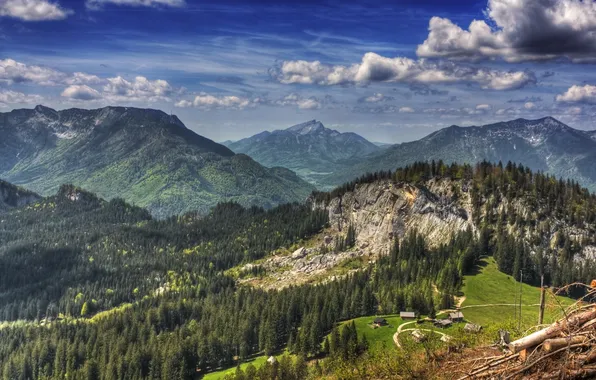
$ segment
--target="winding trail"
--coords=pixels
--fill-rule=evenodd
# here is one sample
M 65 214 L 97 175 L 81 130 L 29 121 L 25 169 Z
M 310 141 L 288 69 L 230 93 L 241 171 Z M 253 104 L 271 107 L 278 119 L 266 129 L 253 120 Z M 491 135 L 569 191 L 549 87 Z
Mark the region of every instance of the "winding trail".
M 435 330 L 419 328 L 411 328 L 405 329 L 405 327 L 409 325 L 416 324 L 418 321 L 410 321 L 412 322 L 407 322 L 398 326 L 396 333 L 393 336 L 393 340 L 395 344 L 398 348 L 401 348 L 401 344 L 399 340 L 399 335 L 404 332 L 412 331 L 417 330 L 429 332 L 436 333 L 442 336 L 450 337 L 450 336 L 442 332 Z M 458 309 L 448 309 L 440 310 L 437 314 L 445 313 L 445 314 L 459 310 L 474 308 L 496 307 L 503 306 L 520 306 L 517 304 L 489 304 L 475 305 L 461 306 L 465 300 L 465 296 L 458 299 Z M 528 305 L 522 305 L 522 307 L 535 307 L 540 305 L 538 304 L 532 304 Z

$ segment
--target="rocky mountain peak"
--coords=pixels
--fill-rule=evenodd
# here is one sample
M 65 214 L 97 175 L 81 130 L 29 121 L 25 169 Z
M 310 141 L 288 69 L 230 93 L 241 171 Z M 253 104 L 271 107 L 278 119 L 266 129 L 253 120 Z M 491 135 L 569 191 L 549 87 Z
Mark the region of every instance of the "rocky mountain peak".
M 44 116 L 51 119 L 59 119 L 59 112 L 51 108 L 41 105 L 37 105 L 34 109 L 35 112 Z
M 313 120 L 293 126 L 286 130 L 303 135 L 310 134 L 319 133 L 327 130 L 321 122 L 316 120 Z

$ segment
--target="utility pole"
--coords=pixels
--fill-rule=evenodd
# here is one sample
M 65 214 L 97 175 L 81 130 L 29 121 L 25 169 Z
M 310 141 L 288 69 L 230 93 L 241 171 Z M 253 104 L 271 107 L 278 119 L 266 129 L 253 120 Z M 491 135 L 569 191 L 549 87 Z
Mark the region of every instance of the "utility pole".
M 514 290 L 515 288 L 514 295 L 514 301 L 513 305 L 514 309 L 514 321 L 517 320 L 517 288 L 514 283 Z M 515 279 L 513 275 L 513 277 L 515 283 Z
M 520 299 L 518 327 L 518 330 L 521 330 L 522 310 L 522 303 L 523 283 L 523 270 L 520 270 Z
M 546 291 L 544 284 L 544 274 L 542 274 L 541 277 L 541 293 L 540 297 L 539 316 L 539 325 L 543 324 L 544 313 L 545 305 L 545 289 Z

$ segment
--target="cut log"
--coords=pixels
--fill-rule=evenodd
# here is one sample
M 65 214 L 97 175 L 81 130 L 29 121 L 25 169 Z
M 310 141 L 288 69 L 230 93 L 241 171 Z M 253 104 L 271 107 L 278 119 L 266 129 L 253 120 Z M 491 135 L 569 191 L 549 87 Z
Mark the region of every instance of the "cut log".
M 517 353 L 524 349 L 536 346 L 548 339 L 556 337 L 559 333 L 565 329 L 571 330 L 576 328 L 591 320 L 596 318 L 596 309 L 594 307 L 588 310 L 580 312 L 568 318 L 568 320 L 561 320 L 544 329 L 538 331 L 527 336 L 512 342 L 508 345 L 509 349 L 512 353 Z
M 565 338 L 548 339 L 544 341 L 543 347 L 545 352 L 549 353 L 557 350 L 566 346 L 570 346 L 576 344 L 581 344 L 586 342 L 589 340 L 587 336 L 579 335 Z

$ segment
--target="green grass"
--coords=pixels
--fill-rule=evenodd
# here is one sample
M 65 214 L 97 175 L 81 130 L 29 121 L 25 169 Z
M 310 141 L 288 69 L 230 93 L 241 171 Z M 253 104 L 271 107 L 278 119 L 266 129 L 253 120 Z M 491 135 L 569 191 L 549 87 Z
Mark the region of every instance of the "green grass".
M 202 377 L 203 380 L 220 380 L 225 378 L 225 376 L 234 374 L 236 371 L 236 367 L 232 367 L 230 368 L 221 370 L 209 373 Z M 253 358 L 247 361 L 242 363 L 240 366 L 243 371 L 251 364 L 258 369 L 258 368 L 266 363 L 268 356 L 262 355 Z M 275 355 L 278 361 L 284 356 L 289 354 L 285 352 L 279 355 Z M 295 359 L 293 355 L 289 355 L 294 359 Z
M 466 297 L 462 307 L 466 320 L 483 325 L 512 322 L 514 319 L 515 306 L 467 307 L 475 305 L 504 304 L 514 304 L 516 294 L 519 294 L 520 284 L 512 277 L 499 271 L 493 257 L 484 259 L 478 274 L 466 276 L 464 280 L 463 292 Z M 540 296 L 540 289 L 523 283 L 522 289 L 522 325 L 527 328 L 538 324 L 538 320 Z M 550 323 L 562 316 L 557 300 L 564 306 L 570 306 L 574 301 L 565 297 L 555 297 L 547 292 L 547 304 L 544 323 Z
M 397 315 L 387 315 L 382 317 L 386 319 L 389 325 L 376 328 L 372 328 L 372 323 L 377 316 L 372 316 L 362 317 L 340 323 L 340 326 L 350 323 L 354 320 L 357 329 L 359 340 L 364 333 L 370 345 L 382 342 L 388 346 L 393 345 L 393 335 L 396 333 L 398 326 L 409 321 L 404 321 Z

